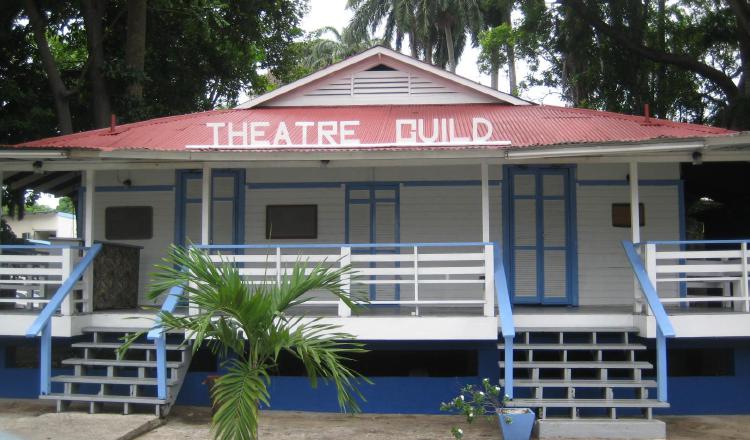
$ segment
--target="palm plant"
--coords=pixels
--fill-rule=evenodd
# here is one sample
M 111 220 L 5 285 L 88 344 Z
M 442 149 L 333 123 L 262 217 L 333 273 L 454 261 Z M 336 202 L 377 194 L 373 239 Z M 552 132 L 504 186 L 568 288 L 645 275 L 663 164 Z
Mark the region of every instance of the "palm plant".
M 302 316 L 291 317 L 287 314 L 290 308 L 304 304 L 308 300 L 302 297 L 312 291 L 328 291 L 353 308 L 357 305 L 343 289 L 342 278 L 350 276 L 351 268 L 331 269 L 321 264 L 311 268 L 299 261 L 279 283 L 248 284 L 235 267 L 227 263 L 215 264 L 202 249 L 174 247 L 163 265 L 158 265 L 149 296 L 154 299 L 166 294 L 173 286 L 184 286 L 185 299 L 197 308 L 197 313 L 182 316 L 160 311 L 162 331 L 185 330 L 187 340 L 194 339 L 193 352 L 204 344 L 223 359 L 222 367 L 227 371 L 217 379 L 211 391 L 214 404 L 213 429 L 215 438 L 225 440 L 254 440 L 258 438 L 259 405 L 270 405 L 270 371 L 277 367 L 280 354 L 286 352 L 297 358 L 304 366 L 312 386 L 316 387 L 319 379 L 332 382 L 337 390 L 339 407 L 344 411 L 359 412 L 357 400 L 363 398 L 358 389 L 360 383 L 371 383 L 347 364 L 352 354 L 365 352 L 362 344 L 350 341 L 355 338 L 350 334 L 339 332 L 337 326 L 322 323 L 319 319 L 303 320 Z M 122 349 L 122 353 L 139 335 L 132 335 Z
M 396 50 L 401 50 L 404 36 L 408 36 L 412 57 L 417 58 L 420 50 L 420 38 L 417 14 L 419 0 L 348 0 L 346 7 L 355 11 L 348 28 L 356 35 L 367 35 L 371 33 L 375 33 L 380 24 L 384 23 L 383 41 L 389 45 L 393 42 Z
M 302 61 L 303 66 L 314 71 L 321 69 L 344 59 L 350 56 L 370 48 L 384 43 L 383 39 L 372 38 L 369 33 L 355 33 L 349 28 L 345 28 L 340 32 L 334 27 L 326 26 L 310 33 L 312 38 L 308 43 L 308 50 Z M 328 34 L 334 38 L 327 38 Z

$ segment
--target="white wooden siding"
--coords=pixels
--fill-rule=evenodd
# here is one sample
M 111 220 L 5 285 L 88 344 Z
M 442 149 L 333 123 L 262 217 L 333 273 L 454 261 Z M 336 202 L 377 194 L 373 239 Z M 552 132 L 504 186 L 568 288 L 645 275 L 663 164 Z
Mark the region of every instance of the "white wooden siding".
M 577 217 L 579 276 L 579 305 L 628 305 L 633 303 L 634 282 L 633 275 L 621 245 L 621 240 L 631 240 L 631 229 L 612 227 L 611 207 L 613 203 L 629 203 L 629 187 L 625 185 L 594 186 L 577 184 Z M 645 226 L 641 228 L 641 240 L 679 240 L 679 214 L 678 189 L 676 185 L 663 186 L 641 185 L 640 190 L 640 202 L 644 204 L 645 216 Z M 580 165 L 577 172 L 579 181 L 592 180 L 624 180 L 627 174 L 627 165 Z M 679 167 L 673 164 L 655 165 L 639 166 L 640 180 L 663 179 L 675 179 L 679 174 Z
M 630 229 L 611 227 L 611 203 L 627 203 L 629 199 L 627 185 L 595 186 L 580 184 L 576 186 L 577 196 L 579 283 L 579 301 L 581 305 L 631 304 L 633 299 L 632 275 L 619 242 L 630 237 Z M 299 242 L 342 243 L 345 239 L 345 190 L 344 185 L 332 188 L 246 189 L 245 242 L 258 244 Z M 481 241 L 481 189 L 479 185 L 463 186 L 420 186 L 400 185 L 400 233 L 402 242 L 464 242 Z M 247 169 L 247 182 L 254 183 L 309 182 L 480 180 L 480 170 L 477 166 L 357 168 Z M 174 237 L 174 191 L 145 192 L 96 192 L 95 239 L 104 240 L 104 209 L 108 206 L 152 206 L 154 210 L 154 238 L 150 240 L 131 240 L 123 242 L 144 247 L 141 254 L 141 302 L 145 304 L 145 290 L 154 264 L 161 261 Z M 319 230 L 317 240 L 265 240 L 265 209 L 268 204 L 318 204 Z M 645 207 L 646 226 L 642 230 L 643 239 L 679 239 L 678 189 L 675 185 L 664 186 L 641 186 L 641 200 Z M 101 171 L 97 173 L 97 186 L 117 186 L 127 177 L 136 185 L 174 185 L 174 171 L 134 171 L 127 174 Z M 579 180 L 625 180 L 627 165 L 579 165 L 577 172 Z M 491 241 L 500 242 L 502 237 L 501 186 L 490 185 Z M 679 172 L 677 165 L 649 165 L 642 167 L 642 179 L 675 179 Z M 490 166 L 490 180 L 502 179 L 500 166 Z
M 267 102 L 263 106 L 325 106 L 358 105 L 418 104 L 492 103 L 498 100 L 432 74 L 394 60 L 388 60 L 383 63 L 397 70 L 387 71 L 372 71 L 366 70 L 380 63 L 373 60 L 366 63 L 355 65 L 341 71 L 334 75 L 324 78 Z
M 151 206 L 153 210 L 153 237 L 149 240 L 117 240 L 120 242 L 143 247 L 140 255 L 139 288 L 139 304 L 152 304 L 147 298 L 148 285 L 150 281 L 150 275 L 154 270 L 154 265 L 161 262 L 174 238 L 175 191 L 140 191 L 130 190 L 126 192 L 95 192 L 94 209 L 94 240 L 106 241 L 105 234 L 105 208 L 112 206 Z M 114 171 L 100 171 L 96 173 L 96 186 L 122 186 L 122 181 L 130 178 L 134 187 L 150 185 L 175 185 L 174 170 L 169 171 L 131 171 L 118 173 Z

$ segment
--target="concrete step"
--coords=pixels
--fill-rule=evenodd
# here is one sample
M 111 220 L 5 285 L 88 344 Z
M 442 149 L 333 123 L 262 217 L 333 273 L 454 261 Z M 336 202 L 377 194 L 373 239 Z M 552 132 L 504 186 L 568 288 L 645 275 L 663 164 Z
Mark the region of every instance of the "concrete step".
M 76 365 L 99 366 L 130 367 L 139 367 L 156 368 L 156 361 L 128 360 L 98 359 L 70 358 L 62 361 L 63 365 Z M 167 368 L 179 368 L 181 364 L 180 362 L 171 361 L 166 363 Z
M 107 395 L 72 394 L 58 393 L 51 393 L 47 395 L 40 395 L 39 398 L 46 400 L 73 401 L 112 403 L 148 404 L 160 405 L 167 403 L 166 400 L 155 398 L 157 397 L 147 397 L 139 396 L 135 397 L 129 396 Z
M 640 329 L 633 327 L 553 327 L 527 327 L 525 328 L 516 328 L 516 336 L 520 333 L 549 333 L 553 334 L 564 333 L 638 333 Z
M 91 383 L 98 384 L 121 385 L 132 385 L 155 386 L 157 385 L 157 378 L 144 378 L 119 376 L 115 377 L 101 376 L 87 376 L 61 375 L 50 378 L 52 382 L 67 383 Z M 176 380 L 168 379 L 166 384 L 169 386 L 176 384 Z
M 83 348 L 106 349 L 117 349 L 124 344 L 117 342 L 79 342 L 70 345 L 74 348 Z M 154 344 L 142 343 L 131 344 L 130 349 L 137 350 L 150 350 L 156 348 Z M 166 344 L 166 350 L 183 350 L 187 349 L 187 346 L 176 344 Z
M 529 344 L 513 344 L 513 348 L 517 350 L 558 350 L 583 351 L 612 350 L 645 350 L 646 346 L 639 344 L 618 344 L 608 343 L 598 344 L 564 343 L 560 344 L 552 343 L 540 343 L 538 344 L 533 343 Z M 504 344 L 498 344 L 498 349 L 504 349 Z
M 150 330 L 149 328 L 139 327 L 117 327 L 95 326 L 90 326 L 80 329 L 84 333 L 129 333 L 146 332 Z
M 643 440 L 666 439 L 667 435 L 665 422 L 653 419 L 649 420 L 627 418 L 614 420 L 610 418 L 575 419 L 571 420 L 554 418 L 550 419 L 539 420 L 535 427 L 534 438 L 541 440 L 578 439 L 623 440 Z
M 512 364 L 514 368 L 537 369 L 624 369 L 652 369 L 653 367 L 650 363 L 646 362 L 614 361 L 516 361 Z M 505 368 L 505 361 L 501 361 L 498 366 Z
M 514 399 L 508 402 L 507 406 L 512 407 L 521 407 L 536 408 L 540 407 L 553 408 L 668 408 L 670 404 L 653 399 L 563 399 L 545 398 L 543 399 Z
M 655 388 L 657 385 L 656 381 L 650 380 L 573 380 L 568 381 L 564 380 L 542 379 L 540 380 L 518 379 L 513 381 L 514 388 L 523 387 L 533 388 L 540 387 L 550 387 L 566 388 L 570 387 L 577 388 Z M 500 384 L 504 387 L 504 379 L 500 379 Z

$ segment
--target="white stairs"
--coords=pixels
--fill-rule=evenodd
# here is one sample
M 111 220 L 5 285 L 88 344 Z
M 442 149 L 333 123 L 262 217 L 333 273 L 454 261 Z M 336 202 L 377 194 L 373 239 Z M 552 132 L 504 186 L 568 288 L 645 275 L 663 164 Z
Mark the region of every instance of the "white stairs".
M 81 357 L 72 358 L 63 360 L 63 365 L 74 367 L 74 374 L 55 376 L 51 378 L 52 383 L 63 383 L 63 392 L 41 395 L 39 399 L 56 400 L 58 413 L 64 410 L 73 402 L 87 402 L 91 414 L 101 411 L 104 404 L 120 405 L 123 415 L 133 412 L 135 406 L 152 408 L 157 416 L 166 416 L 174 403 L 185 376 L 191 360 L 190 344 L 182 344 L 182 338 L 176 334 L 167 335 L 167 350 L 168 392 L 167 399 L 157 398 L 156 355 L 156 348 L 154 343 L 143 338 L 133 343 L 123 359 L 117 357 L 117 349 L 124 343 L 119 339 L 125 335 L 147 330 L 134 328 L 88 327 L 83 329 L 83 333 L 91 335 L 91 342 L 79 342 L 72 344 L 72 348 L 80 351 Z
M 618 328 L 566 329 L 517 329 L 513 350 L 514 399 L 509 406 L 535 409 L 538 419 L 558 418 L 572 420 L 586 417 L 616 420 L 624 416 L 630 417 L 637 415 L 650 420 L 653 415 L 653 408 L 667 408 L 669 404 L 655 399 L 657 383 L 653 380 L 644 379 L 644 371 L 654 369 L 651 363 L 637 360 L 636 353 L 647 349 L 635 336 L 635 329 Z M 500 365 L 502 379 L 506 362 L 501 360 Z M 504 345 L 500 344 L 501 356 Z

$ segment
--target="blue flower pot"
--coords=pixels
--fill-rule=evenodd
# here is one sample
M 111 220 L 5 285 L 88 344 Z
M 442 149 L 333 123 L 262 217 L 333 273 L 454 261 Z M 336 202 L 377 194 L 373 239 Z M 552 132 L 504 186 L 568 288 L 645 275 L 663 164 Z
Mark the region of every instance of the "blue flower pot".
M 503 440 L 528 440 L 530 439 L 535 419 L 535 414 L 532 410 L 525 408 L 517 408 L 512 409 L 505 409 L 498 412 L 498 419 L 502 434 Z

